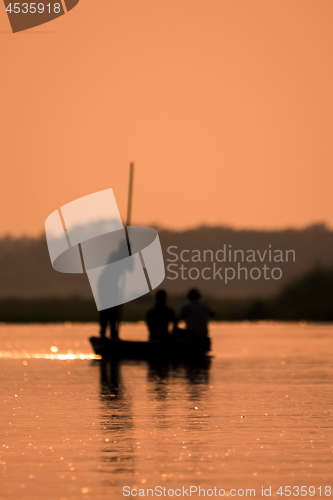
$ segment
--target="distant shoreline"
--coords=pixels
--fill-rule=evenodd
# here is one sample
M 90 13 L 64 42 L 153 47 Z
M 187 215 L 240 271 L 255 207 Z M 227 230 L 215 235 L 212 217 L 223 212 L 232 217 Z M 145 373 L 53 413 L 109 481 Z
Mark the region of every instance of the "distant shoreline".
M 282 292 L 273 297 L 262 298 L 253 296 L 246 298 L 219 298 L 205 294 L 204 298 L 216 313 L 216 321 L 248 321 L 269 320 L 282 321 L 333 322 L 333 268 L 322 268 L 318 267 L 284 288 Z M 70 321 L 75 322 L 97 322 L 99 315 L 93 299 L 84 299 L 76 297 L 62 298 L 38 298 L 26 299 L 13 297 L 0 299 L 0 323 L 49 323 Z M 152 292 L 122 306 L 122 317 L 123 321 L 131 322 L 144 321 L 147 310 L 152 307 L 154 301 Z M 178 313 L 186 301 L 186 294 L 169 294 L 168 304 Z

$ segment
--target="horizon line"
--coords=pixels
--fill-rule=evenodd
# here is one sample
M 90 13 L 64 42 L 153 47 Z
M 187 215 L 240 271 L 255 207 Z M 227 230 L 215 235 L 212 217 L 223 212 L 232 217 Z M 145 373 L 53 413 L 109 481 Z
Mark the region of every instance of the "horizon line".
M 333 226 L 331 226 L 325 221 L 316 221 L 314 222 L 310 222 L 304 225 L 291 225 L 276 227 L 264 227 L 242 226 L 233 226 L 229 224 L 218 224 L 200 223 L 196 225 L 186 226 L 179 228 L 175 228 L 171 226 L 161 225 L 155 222 L 153 222 L 146 224 L 134 223 L 130 226 L 145 226 L 152 227 L 161 232 L 167 232 L 182 233 L 200 230 L 203 229 L 218 229 L 231 230 L 237 232 L 260 232 L 273 233 L 287 231 L 304 231 L 313 228 L 321 228 L 327 231 L 333 231 Z M 45 231 L 41 231 L 38 233 L 20 233 L 16 234 L 8 233 L 0 233 L 0 240 L 5 239 L 39 239 L 45 236 Z

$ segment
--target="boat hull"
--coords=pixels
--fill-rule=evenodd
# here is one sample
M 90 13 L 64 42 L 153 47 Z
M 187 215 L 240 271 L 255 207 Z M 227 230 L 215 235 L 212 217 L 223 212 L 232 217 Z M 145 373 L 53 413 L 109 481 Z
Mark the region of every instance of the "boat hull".
M 152 360 L 157 359 L 177 359 L 186 360 L 199 358 L 205 356 L 210 349 L 210 341 L 209 337 L 199 338 L 187 338 L 163 341 L 133 341 L 115 340 L 104 337 L 92 337 L 89 339 L 95 353 L 103 358 L 110 359 L 148 359 Z

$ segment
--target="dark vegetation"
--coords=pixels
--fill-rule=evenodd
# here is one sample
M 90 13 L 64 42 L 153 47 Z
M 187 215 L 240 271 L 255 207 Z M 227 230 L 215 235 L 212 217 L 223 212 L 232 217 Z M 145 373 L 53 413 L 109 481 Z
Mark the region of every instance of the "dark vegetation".
M 306 275 L 286 286 L 279 294 L 272 298 L 223 299 L 205 296 L 206 300 L 216 312 L 218 321 L 268 320 L 289 321 L 298 321 L 303 320 L 317 322 L 333 322 L 333 268 L 324 268 L 318 267 Z M 73 298 L 64 299 L 53 298 L 39 299 L 4 299 L 0 301 L 0 322 L 62 322 L 66 321 L 79 322 L 94 322 L 98 320 L 98 313 L 93 299 Z M 122 306 L 122 316 L 124 321 L 137 321 L 144 320 L 145 313 L 153 304 L 153 294 L 149 294 Z M 178 312 L 185 301 L 185 294 L 169 296 L 169 305 Z
M 327 268 L 333 265 L 333 231 L 325 226 L 318 224 L 302 229 L 290 229 L 271 231 L 240 230 L 224 227 L 200 227 L 180 232 L 160 229 L 159 234 L 165 260 L 166 276 L 163 286 L 170 295 L 178 295 L 184 297 L 188 289 L 194 286 L 198 287 L 205 297 L 211 296 L 220 299 L 219 308 L 224 311 L 230 308 L 233 315 L 233 308 L 228 299 L 237 300 L 237 310 L 245 303 L 243 299 L 255 297 L 265 301 L 280 294 L 285 287 L 308 273 L 316 266 Z M 55 272 L 51 265 L 45 237 L 36 238 L 0 238 L 0 300 L 5 300 L 9 297 L 20 299 L 34 299 L 38 305 L 39 299 L 61 299 L 68 301 L 75 297 L 84 301 L 92 299 L 91 289 L 86 274 L 67 274 Z M 207 249 L 215 254 L 225 246 L 234 249 L 241 249 L 245 252 L 250 248 L 263 254 L 270 247 L 284 252 L 291 249 L 295 251 L 295 261 L 273 263 L 265 259 L 265 263 L 270 268 L 277 266 L 284 272 L 280 280 L 266 279 L 235 279 L 226 283 L 220 279 L 205 280 L 200 276 L 197 280 L 169 279 L 175 277 L 168 268 L 173 258 L 167 250 L 172 247 L 180 257 L 180 252 L 185 249 L 203 252 Z M 194 267 L 200 270 L 208 266 L 212 269 L 213 264 L 209 262 L 181 262 L 179 257 L 178 265 L 184 264 L 187 269 Z M 262 267 L 264 263 L 257 260 L 256 262 L 242 262 L 242 268 Z M 217 268 L 236 267 L 235 263 L 216 262 Z M 137 306 L 133 305 L 135 311 Z

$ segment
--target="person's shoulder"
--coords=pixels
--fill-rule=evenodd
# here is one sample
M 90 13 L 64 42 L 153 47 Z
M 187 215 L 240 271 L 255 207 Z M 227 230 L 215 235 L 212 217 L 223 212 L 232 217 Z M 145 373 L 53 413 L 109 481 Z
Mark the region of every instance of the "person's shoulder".
M 146 313 L 146 317 L 151 316 L 153 313 L 154 315 L 155 310 L 156 309 L 153 308 L 149 309 Z
M 181 311 L 181 315 L 183 315 L 187 313 L 188 313 L 189 309 L 190 311 L 191 306 L 190 302 L 189 304 L 185 304 L 182 308 Z
M 211 310 L 210 309 L 209 305 L 205 302 L 203 301 L 199 301 L 198 304 L 200 304 L 200 307 L 207 310 Z
M 171 318 L 173 318 L 175 315 L 175 313 L 173 309 L 169 307 L 166 308 L 168 316 Z
M 203 304 L 204 304 L 205 309 L 206 313 L 208 313 L 210 317 L 215 317 L 215 312 L 211 307 L 210 305 L 204 302 Z

